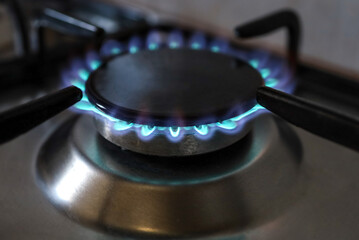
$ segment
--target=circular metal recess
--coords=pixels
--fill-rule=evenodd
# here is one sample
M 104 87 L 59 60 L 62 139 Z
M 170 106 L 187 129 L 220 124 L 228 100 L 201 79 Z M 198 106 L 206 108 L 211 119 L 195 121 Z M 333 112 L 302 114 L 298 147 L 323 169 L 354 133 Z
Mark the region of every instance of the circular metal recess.
M 187 126 L 212 123 L 225 120 L 238 115 L 249 110 L 256 104 L 255 99 L 256 90 L 263 82 L 261 75 L 247 63 L 223 54 L 214 53 L 210 51 L 183 49 L 163 49 L 155 51 L 144 51 L 134 54 L 122 55 L 111 59 L 106 62 L 97 70 L 91 74 L 86 84 L 86 92 L 90 100 L 98 109 L 115 118 L 141 124 L 161 126 Z
M 213 153 L 189 157 L 175 158 L 149 156 L 122 150 L 99 136 L 91 119 L 85 116 L 65 123 L 43 145 L 37 158 L 37 173 L 41 184 L 50 201 L 74 220 L 89 226 L 136 239 L 142 238 L 157 239 L 164 237 L 175 239 L 195 237 L 204 237 L 223 234 L 229 236 L 276 218 L 292 205 L 301 193 L 298 181 L 300 174 L 300 163 L 302 156 L 301 144 L 292 129 L 285 123 L 279 122 L 269 115 L 264 115 L 254 120 L 252 131 L 237 143 Z

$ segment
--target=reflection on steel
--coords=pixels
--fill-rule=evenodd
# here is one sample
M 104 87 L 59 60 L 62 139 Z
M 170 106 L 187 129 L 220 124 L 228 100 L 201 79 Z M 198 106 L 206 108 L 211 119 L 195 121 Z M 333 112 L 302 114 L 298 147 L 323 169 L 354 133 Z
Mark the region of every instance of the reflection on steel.
M 89 179 L 88 178 L 90 174 L 90 170 L 88 166 L 83 162 L 79 159 L 74 158 L 74 162 L 65 169 L 64 170 L 64 175 L 58 181 L 55 187 L 55 194 L 59 200 L 67 202 L 72 202 L 77 196 L 81 190 L 81 188 L 85 188 L 87 183 Z

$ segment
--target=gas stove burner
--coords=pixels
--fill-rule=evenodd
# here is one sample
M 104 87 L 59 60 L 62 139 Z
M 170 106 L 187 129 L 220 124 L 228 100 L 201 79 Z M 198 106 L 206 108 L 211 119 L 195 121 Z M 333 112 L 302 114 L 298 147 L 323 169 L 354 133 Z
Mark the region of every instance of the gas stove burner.
M 228 56 L 207 51 L 196 51 L 188 49 L 163 49 L 156 51 L 145 51 L 135 54 L 118 56 L 108 61 L 90 75 L 86 85 L 86 92 L 90 102 L 107 115 L 124 121 L 151 126 L 175 127 L 197 126 L 219 122 L 235 117 L 253 108 L 256 103 L 255 97 L 257 88 L 261 85 L 263 81 L 260 75 L 255 69 L 245 62 Z
M 143 36 L 133 36 L 126 41 L 106 40 L 98 52 L 93 50 L 87 52 L 84 60 L 78 59 L 73 60 L 69 69 L 63 72 L 64 83 L 75 85 L 83 90 L 84 96 L 81 102 L 75 105 L 75 109 L 93 114 L 100 134 L 113 143 L 126 149 L 147 154 L 165 156 L 176 156 L 200 154 L 217 150 L 235 142 L 247 134 L 250 128 L 248 121 L 263 111 L 263 107 L 255 104 L 254 95 L 255 89 L 264 81 L 264 85 L 290 92 L 294 85 L 287 67 L 283 61 L 264 52 L 245 50 L 230 44 L 227 40 L 210 36 L 199 32 L 186 33 L 176 30 L 154 30 Z M 197 147 L 189 148 L 184 152 L 178 149 L 184 149 L 183 144 L 187 146 L 188 142 Z M 167 145 L 167 149 L 162 152 L 160 145 Z M 227 135 L 228 140 L 222 139 Z M 216 139 L 219 135 L 221 140 Z
M 15 40 L 21 46 L 18 57 L 9 59 L 1 64 L 0 76 L 7 111 L 0 114 L 0 143 L 8 143 L 1 146 L 0 177 L 2 184 L 0 234 L 3 239 L 70 239 L 156 239 L 268 239 L 358 239 L 359 195 L 355 193 L 359 179 L 358 147 L 359 131 L 357 118 L 359 84 L 350 79 L 298 62 L 301 33 L 300 21 L 294 12 L 287 9 L 236 27 L 235 32 L 238 39 L 258 37 L 283 27 L 287 32 L 287 59 L 289 68 L 299 81 L 295 96 L 287 93 L 294 86 L 287 69 L 277 57 L 231 42 L 191 30 L 183 25 L 181 30 L 174 30 L 172 26 L 156 25 L 157 31 L 152 31 L 153 23 L 128 24 L 104 10 L 105 17 L 97 17 L 97 9 L 103 4 L 98 1 L 86 19 L 107 26 L 117 23 L 108 35 L 103 29 L 77 18 L 85 15 L 87 7 L 66 1 L 23 1 L 27 14 L 22 14 L 16 0 L 6 2 L 14 19 Z M 14 108 L 9 107 L 37 96 L 39 90 L 50 91 L 50 87 L 57 84 L 58 76 L 54 73 L 69 55 L 83 50 L 86 57 L 74 60 L 64 75 L 65 83 L 71 86 Z M 252 84 L 261 85 L 256 92 L 256 102 L 281 118 L 264 112 L 250 101 Z M 115 79 L 99 77 L 100 73 L 120 75 L 126 73 L 141 84 L 132 84 L 128 78 Z M 41 124 L 81 100 L 75 109 L 92 115 L 65 112 L 45 124 Z M 166 87 L 169 91 L 159 92 L 167 102 L 163 103 L 154 97 L 143 100 L 145 95 Z M 146 71 L 151 74 L 138 77 L 123 64 L 124 60 L 132 61 L 129 67 Z M 67 12 L 62 13 L 52 9 L 42 9 L 52 3 Z M 244 98 L 240 87 L 241 81 L 245 82 L 249 98 Z M 48 39 L 49 29 L 60 32 L 65 41 L 56 38 L 53 31 Z M 180 95 L 183 87 L 188 87 L 189 100 Z M 242 66 L 254 80 L 242 78 Z M 180 69 L 180 74 L 171 75 L 171 68 Z M 340 107 L 342 113 L 322 106 Z M 187 78 L 186 74 L 193 77 L 192 70 L 202 78 Z M 124 85 L 129 92 L 125 92 L 115 84 Z M 107 94 L 112 91 L 121 92 L 120 96 Z M 174 61 L 163 61 L 169 54 Z M 182 101 L 178 105 L 172 104 L 173 99 Z M 329 142 L 310 133 L 316 134 L 334 142 Z M 200 71 L 201 67 L 206 67 L 209 74 Z M 168 79 L 159 74 L 168 71 Z M 145 63 L 143 69 L 138 63 L 140 59 Z M 145 108 L 135 101 L 146 102 Z M 292 127 L 288 122 L 308 131 Z M 66 14 L 78 12 L 75 17 Z M 49 199 L 49 205 L 40 191 Z M 182 86 L 181 81 L 191 84 Z M 339 144 L 355 150 L 346 149 Z

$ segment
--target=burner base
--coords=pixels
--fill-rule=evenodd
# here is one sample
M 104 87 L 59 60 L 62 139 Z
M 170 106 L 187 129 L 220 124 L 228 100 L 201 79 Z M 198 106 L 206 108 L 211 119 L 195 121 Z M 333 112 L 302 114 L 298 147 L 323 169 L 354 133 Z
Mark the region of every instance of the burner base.
M 147 156 L 123 150 L 110 143 L 97 134 L 94 124 L 89 117 L 84 116 L 74 121 L 69 121 L 51 136 L 42 147 L 37 162 L 37 172 L 43 189 L 54 205 L 76 221 L 95 228 L 138 238 L 158 238 L 165 237 L 176 238 L 215 235 L 220 234 L 229 235 L 238 234 L 244 229 L 258 225 L 277 217 L 295 202 L 301 190 L 299 182 L 300 164 L 302 152 L 301 145 L 297 137 L 290 127 L 282 122 L 279 124 L 271 115 L 264 115 L 254 120 L 252 132 L 238 142 L 224 149 L 208 154 L 188 157 L 170 158 Z
M 121 132 L 114 134 L 113 123 L 103 118 L 94 115 L 95 124 L 99 133 L 106 139 L 112 143 L 124 149 L 143 154 L 164 157 L 172 157 L 191 156 L 213 152 L 226 147 L 238 141 L 247 135 L 252 126 L 251 121 L 242 121 L 242 126 L 232 133 L 225 133 L 219 130 L 213 131 L 207 139 L 200 139 L 195 133 L 191 134 L 185 134 L 180 140 L 174 141 L 169 140 L 165 134 L 161 133 L 157 134 L 148 140 L 141 139 L 138 135 L 137 129 L 128 131 L 123 133 Z

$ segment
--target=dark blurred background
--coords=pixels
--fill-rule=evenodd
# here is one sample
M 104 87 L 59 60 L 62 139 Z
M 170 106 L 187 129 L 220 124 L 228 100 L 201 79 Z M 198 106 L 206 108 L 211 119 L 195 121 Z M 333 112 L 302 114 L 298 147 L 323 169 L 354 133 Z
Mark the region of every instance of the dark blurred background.
M 353 75 L 359 74 L 359 0 L 245 0 L 247 1 L 239 0 L 102 0 L 106 2 L 118 4 L 132 5 L 141 9 L 148 9 L 156 13 L 163 13 L 163 15 L 171 18 L 184 19 L 191 23 L 200 22 L 206 24 L 210 24 L 228 31 L 229 33 L 237 24 L 242 23 L 283 8 L 293 8 L 300 14 L 303 24 L 302 56 L 307 60 L 313 62 L 323 62 L 336 67 L 340 67 L 343 74 L 347 70 Z M 4 6 L 0 3 L 0 54 L 1 58 L 6 57 L 7 51 L 12 48 L 12 42 L 11 25 L 9 21 L 8 15 L 5 11 Z M 284 39 L 284 31 L 280 31 L 275 34 L 257 39 L 251 39 L 250 43 L 258 43 L 271 49 L 283 49 Z

